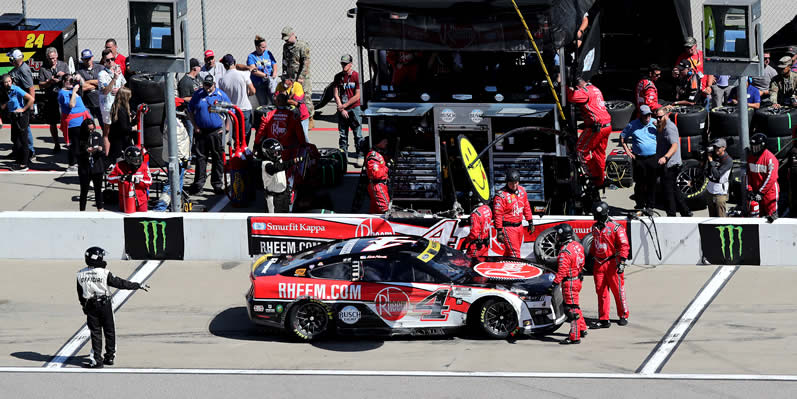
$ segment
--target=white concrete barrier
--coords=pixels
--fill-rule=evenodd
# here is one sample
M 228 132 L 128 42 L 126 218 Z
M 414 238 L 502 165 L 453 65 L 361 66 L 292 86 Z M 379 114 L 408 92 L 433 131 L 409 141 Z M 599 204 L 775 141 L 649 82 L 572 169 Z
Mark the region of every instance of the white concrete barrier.
M 631 221 L 629 230 L 632 247 L 632 264 L 704 264 L 704 246 L 711 251 L 738 259 L 757 255 L 760 265 L 786 265 L 797 264 L 797 219 L 780 219 L 771 225 L 760 219 L 722 218 L 694 218 L 654 218 L 653 223 L 648 219 Z M 125 259 L 125 244 L 124 219 L 127 215 L 109 212 L 0 212 L 0 259 L 82 259 L 85 248 L 96 245 L 106 248 L 111 259 Z M 191 213 L 177 214 L 149 212 L 130 216 L 156 219 L 179 217 L 183 218 L 184 260 L 250 260 L 247 220 L 249 216 L 267 216 L 263 214 L 213 213 Z M 282 216 L 286 218 L 304 217 L 318 220 L 353 221 L 373 219 L 374 215 L 342 215 L 293 214 Z M 540 219 L 535 218 L 535 224 L 549 221 L 571 219 L 563 216 L 547 216 Z M 655 230 L 658 234 L 662 258 L 657 258 L 655 248 Z M 453 233 L 456 237 L 468 233 L 466 226 Z M 158 237 L 154 237 L 153 246 L 162 244 Z M 701 226 L 708 237 L 701 237 Z M 585 217 L 573 217 L 580 220 Z

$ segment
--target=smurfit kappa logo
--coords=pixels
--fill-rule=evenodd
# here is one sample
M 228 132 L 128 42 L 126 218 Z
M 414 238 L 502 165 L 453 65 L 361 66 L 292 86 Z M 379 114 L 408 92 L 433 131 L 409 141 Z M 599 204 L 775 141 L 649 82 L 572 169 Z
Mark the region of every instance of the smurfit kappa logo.
M 722 255 L 730 260 L 734 260 L 734 250 L 739 257 L 741 257 L 743 249 L 742 235 L 743 227 L 731 225 L 727 225 L 723 226 L 719 226 L 715 227 L 719 232 Z
M 143 226 L 145 239 L 145 243 L 148 253 L 153 255 L 157 255 L 160 247 L 160 251 L 166 251 L 166 221 L 146 221 L 138 222 Z M 160 246 L 158 244 L 160 238 Z

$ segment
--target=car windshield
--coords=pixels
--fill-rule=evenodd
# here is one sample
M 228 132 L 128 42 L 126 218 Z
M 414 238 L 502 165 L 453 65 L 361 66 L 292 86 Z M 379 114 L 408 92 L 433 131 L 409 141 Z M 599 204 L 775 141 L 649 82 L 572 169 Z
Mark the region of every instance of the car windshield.
M 325 253 L 335 248 L 336 242 L 332 242 L 312 247 L 302 252 L 295 254 L 287 254 L 279 256 L 273 261 L 270 259 L 261 263 L 254 271 L 255 277 L 266 275 L 268 268 L 275 264 L 279 269 L 278 273 L 282 273 L 288 270 L 292 270 L 296 267 L 306 264 L 325 257 Z
M 466 281 L 470 274 L 472 263 L 472 259 L 463 253 L 449 247 L 441 245 L 437 253 L 427 264 L 432 268 L 450 279 L 453 283 L 460 283 Z

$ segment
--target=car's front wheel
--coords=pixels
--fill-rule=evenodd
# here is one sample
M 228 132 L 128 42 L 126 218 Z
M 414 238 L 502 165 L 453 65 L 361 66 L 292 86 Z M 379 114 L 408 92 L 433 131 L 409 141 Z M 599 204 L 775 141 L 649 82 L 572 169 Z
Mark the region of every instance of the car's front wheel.
M 308 341 L 315 339 L 324 334 L 328 327 L 330 319 L 327 309 L 320 303 L 313 301 L 307 301 L 293 305 L 287 315 L 287 328 L 290 333 L 301 340 Z
M 489 299 L 481 305 L 479 326 L 483 333 L 490 338 L 497 339 L 506 339 L 518 326 L 517 316 L 514 308 L 507 302 L 501 299 Z

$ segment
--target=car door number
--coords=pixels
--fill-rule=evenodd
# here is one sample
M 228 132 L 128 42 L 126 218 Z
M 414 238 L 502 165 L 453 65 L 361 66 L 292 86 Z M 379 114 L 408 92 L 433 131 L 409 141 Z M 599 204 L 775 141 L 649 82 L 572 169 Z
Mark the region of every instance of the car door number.
M 423 313 L 422 314 L 420 321 L 444 321 L 448 318 L 450 306 L 444 304 L 445 303 L 450 291 L 447 287 L 446 289 L 438 289 L 430 295 L 423 299 L 414 306 L 414 311 Z

